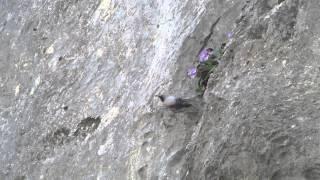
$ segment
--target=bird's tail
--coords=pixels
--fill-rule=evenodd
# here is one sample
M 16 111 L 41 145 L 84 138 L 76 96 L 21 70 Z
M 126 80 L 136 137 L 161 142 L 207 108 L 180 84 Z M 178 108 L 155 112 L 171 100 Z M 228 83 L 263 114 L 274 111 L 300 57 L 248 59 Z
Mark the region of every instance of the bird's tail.
M 186 107 L 191 107 L 192 105 L 188 100 L 179 98 L 178 100 L 177 98 L 177 106 L 181 107 L 179 108 Z

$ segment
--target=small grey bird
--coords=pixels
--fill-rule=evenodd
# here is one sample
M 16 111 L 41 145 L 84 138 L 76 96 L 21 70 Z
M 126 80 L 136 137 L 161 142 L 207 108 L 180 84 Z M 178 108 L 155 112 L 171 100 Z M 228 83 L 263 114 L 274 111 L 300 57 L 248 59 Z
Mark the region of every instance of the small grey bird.
M 159 98 L 163 103 L 166 107 L 168 107 L 173 110 L 178 110 L 184 108 L 191 107 L 192 105 L 192 104 L 188 102 L 188 100 L 180 98 L 178 98 L 174 96 L 157 95 L 158 98 L 159 96 Z

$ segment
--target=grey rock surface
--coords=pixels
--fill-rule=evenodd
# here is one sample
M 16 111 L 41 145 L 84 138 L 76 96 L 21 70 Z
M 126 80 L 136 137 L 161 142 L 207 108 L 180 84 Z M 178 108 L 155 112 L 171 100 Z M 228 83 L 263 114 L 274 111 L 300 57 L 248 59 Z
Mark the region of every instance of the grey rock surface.
M 18 1 L 0 0 L 0 140 L 0 179 L 75 179 L 124 180 L 147 179 L 194 180 L 203 179 L 231 180 L 235 179 L 258 180 L 320 180 L 320 82 L 319 78 L 320 64 L 320 0 L 250 0 L 159 1 L 63 0 L 24 0 Z M 196 81 L 186 77 L 186 70 L 195 64 L 198 52 L 204 47 L 219 47 L 224 42 L 228 44 L 217 69 L 210 77 L 207 88 L 202 98 L 195 97 Z M 196 110 L 176 113 L 162 107 L 155 94 L 172 94 L 193 99 L 199 105 Z

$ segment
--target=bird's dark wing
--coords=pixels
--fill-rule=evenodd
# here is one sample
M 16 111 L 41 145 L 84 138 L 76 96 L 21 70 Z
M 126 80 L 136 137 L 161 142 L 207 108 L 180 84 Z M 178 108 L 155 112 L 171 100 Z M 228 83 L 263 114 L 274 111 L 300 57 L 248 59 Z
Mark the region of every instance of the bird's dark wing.
M 192 105 L 192 104 L 188 102 L 188 100 L 180 98 L 177 98 L 176 101 L 175 108 L 178 109 L 186 107 L 191 107 Z

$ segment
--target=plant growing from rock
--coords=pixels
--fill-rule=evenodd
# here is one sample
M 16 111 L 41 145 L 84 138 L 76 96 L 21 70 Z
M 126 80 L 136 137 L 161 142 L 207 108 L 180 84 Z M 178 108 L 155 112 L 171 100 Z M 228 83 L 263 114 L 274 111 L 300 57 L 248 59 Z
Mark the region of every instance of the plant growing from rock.
M 215 68 L 219 65 L 219 61 L 223 53 L 224 48 L 226 44 L 224 42 L 219 49 L 215 50 L 211 48 L 206 48 L 201 51 L 198 56 L 198 66 L 194 67 L 188 69 L 187 72 L 188 77 L 192 78 L 199 78 L 196 91 L 202 95 L 206 89 L 208 80 L 210 76 L 210 74 L 214 72 Z

